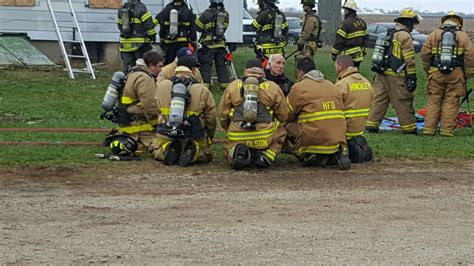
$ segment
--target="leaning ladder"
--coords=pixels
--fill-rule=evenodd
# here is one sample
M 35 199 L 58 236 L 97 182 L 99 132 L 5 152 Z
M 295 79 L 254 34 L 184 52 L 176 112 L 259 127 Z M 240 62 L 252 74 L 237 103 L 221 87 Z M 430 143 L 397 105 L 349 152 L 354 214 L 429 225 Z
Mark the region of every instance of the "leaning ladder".
M 95 75 L 83 38 L 76 15 L 73 7 L 72 0 L 65 0 L 68 2 L 69 10 L 54 10 L 50 0 L 47 0 L 48 8 L 50 12 L 52 18 L 56 33 L 61 52 L 70 78 L 74 80 L 74 73 L 85 73 L 90 74 L 92 79 L 95 79 Z M 67 54 L 65 46 L 65 43 L 80 44 L 82 55 L 77 55 Z M 72 18 L 72 25 L 58 24 L 56 17 L 56 13 L 61 13 L 70 14 Z M 76 58 L 83 59 L 86 64 L 86 69 L 73 69 L 71 66 L 70 58 Z M 80 40 L 77 40 L 73 37 L 71 40 L 64 40 L 60 30 L 62 28 L 67 28 L 72 29 L 74 37 L 76 33 Z

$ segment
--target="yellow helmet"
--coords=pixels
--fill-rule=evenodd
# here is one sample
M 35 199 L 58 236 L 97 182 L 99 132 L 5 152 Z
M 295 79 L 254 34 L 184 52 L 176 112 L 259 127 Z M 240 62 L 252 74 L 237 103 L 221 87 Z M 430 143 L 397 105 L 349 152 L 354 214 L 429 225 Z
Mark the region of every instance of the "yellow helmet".
M 341 7 L 344 8 L 354 11 L 355 12 L 356 12 L 358 7 L 357 8 L 357 3 L 353 0 L 346 0 L 343 6 Z
M 459 20 L 460 25 L 462 28 L 463 24 L 463 18 L 456 13 L 458 12 L 453 11 L 449 11 L 443 18 L 442 16 L 441 22 L 444 23 L 447 19 L 452 18 Z
M 394 20 L 395 22 L 399 22 L 400 19 L 413 19 L 415 25 L 420 23 L 420 20 L 422 20 L 421 16 L 418 15 L 414 10 L 410 9 L 405 9 L 403 10 L 402 10 L 399 16 L 399 17 Z

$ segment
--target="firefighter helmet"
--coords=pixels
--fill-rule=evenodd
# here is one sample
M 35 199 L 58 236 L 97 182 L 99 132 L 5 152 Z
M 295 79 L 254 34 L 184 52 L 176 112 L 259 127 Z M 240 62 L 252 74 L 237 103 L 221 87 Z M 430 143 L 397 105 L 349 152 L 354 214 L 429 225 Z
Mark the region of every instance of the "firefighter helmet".
M 128 155 L 133 156 L 138 148 L 138 144 L 136 140 L 127 135 L 123 134 L 119 135 L 113 135 L 106 137 L 103 143 L 104 146 L 110 148 L 111 152 L 116 155 Z
M 399 15 L 400 16 L 393 21 L 398 22 L 403 19 L 410 19 L 414 21 L 414 25 L 416 25 L 420 23 L 420 20 L 422 20 L 421 16 L 417 14 L 414 10 L 410 9 L 403 9 Z
M 341 7 L 343 8 L 351 10 L 355 12 L 356 12 L 358 7 L 357 8 L 357 3 L 355 1 L 351 0 L 346 0 L 343 6 Z
M 301 0 L 301 4 L 304 5 L 316 5 L 316 0 Z
M 457 19 L 459 21 L 461 28 L 463 25 L 463 18 L 454 11 L 449 11 L 443 18 L 442 16 L 441 22 L 443 23 L 447 20 L 451 18 Z

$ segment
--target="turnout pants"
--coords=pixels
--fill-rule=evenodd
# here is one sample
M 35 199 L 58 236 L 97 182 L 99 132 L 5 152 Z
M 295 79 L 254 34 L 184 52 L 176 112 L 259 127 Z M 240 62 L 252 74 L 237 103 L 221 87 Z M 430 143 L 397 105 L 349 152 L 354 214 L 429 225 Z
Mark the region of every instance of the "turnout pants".
M 191 163 L 210 162 L 213 158 L 212 151 L 206 138 L 201 140 L 191 140 L 196 146 L 197 152 Z M 159 161 L 163 161 L 165 158 L 165 152 L 168 147 L 172 142 L 172 140 L 164 136 L 158 135 L 158 137 L 154 140 L 152 145 L 153 153 L 154 158 Z M 183 145 L 187 143 L 191 139 L 184 139 L 182 140 L 177 140 Z
M 427 89 L 428 97 L 427 117 L 425 119 L 425 127 L 423 133 L 426 135 L 434 135 L 437 131 L 439 121 L 441 121 L 440 135 L 447 136 L 454 136 L 453 132 L 456 125 L 456 120 L 459 107 L 459 99 L 464 96 L 466 92 L 463 71 L 459 68 L 458 68 L 448 74 L 443 74 L 439 72 L 435 72 L 429 76 Z
M 218 79 L 221 90 L 225 90 L 229 84 L 229 74 L 227 68 L 225 57 L 227 53 L 226 48 L 221 48 L 211 49 L 205 46 L 198 51 L 198 60 L 200 64 L 200 69 L 204 83 L 208 88 L 211 83 L 212 75 L 212 67 L 214 63 L 215 65 Z
M 401 131 L 404 133 L 416 133 L 417 130 L 415 112 L 413 106 L 413 102 L 414 96 L 413 92 L 409 92 L 405 83 L 405 78 L 401 77 L 389 76 L 380 74 L 376 74 L 373 88 L 374 96 L 366 127 L 369 128 L 378 129 L 379 126 L 385 115 L 390 104 L 393 106 L 397 114 L 399 120 Z
M 251 150 L 260 151 L 273 163 L 276 159 L 276 155 L 281 152 L 284 141 L 286 137 L 286 131 L 281 125 L 272 136 L 268 140 L 268 147 L 264 149 L 252 149 L 248 142 L 252 142 L 252 140 L 246 141 L 232 141 L 228 140 L 224 147 L 224 155 L 228 160 L 231 164 L 232 159 L 230 153 L 233 148 L 239 144 L 243 144 L 247 146 Z
M 165 61 L 164 65 L 167 65 L 174 61 L 177 55 L 178 50 L 184 47 L 188 47 L 188 42 L 177 42 L 175 43 L 168 43 L 170 44 L 161 43 L 160 45 L 164 53 Z
M 123 69 L 124 73 L 128 73 L 136 64 L 136 60 L 142 58 L 143 58 L 144 53 L 145 53 L 153 48 L 151 44 L 147 43 L 144 43 L 137 51 L 131 52 L 121 52 L 121 57 L 123 61 Z

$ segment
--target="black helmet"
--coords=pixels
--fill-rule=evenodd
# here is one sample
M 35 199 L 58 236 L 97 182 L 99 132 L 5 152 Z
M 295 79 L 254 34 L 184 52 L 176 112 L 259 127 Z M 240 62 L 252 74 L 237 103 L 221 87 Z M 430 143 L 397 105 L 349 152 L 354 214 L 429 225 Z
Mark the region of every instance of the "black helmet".
M 136 140 L 127 135 L 123 134 L 119 134 L 121 135 L 113 135 L 106 137 L 103 143 L 103 146 L 110 148 L 111 152 L 116 155 L 128 155 L 133 156 L 135 152 L 138 148 L 138 144 Z

